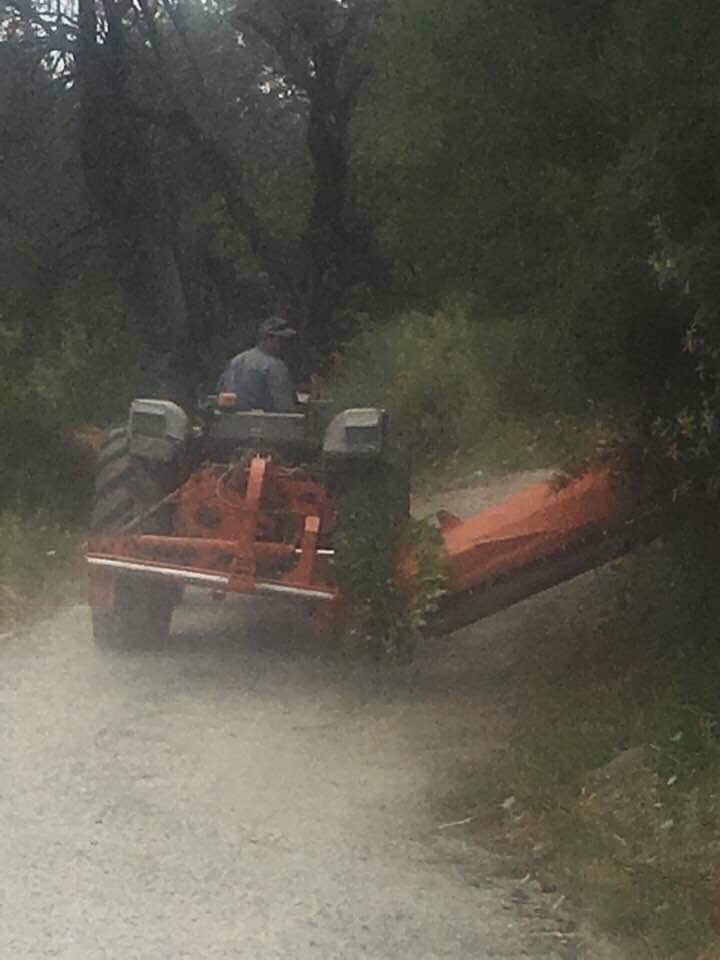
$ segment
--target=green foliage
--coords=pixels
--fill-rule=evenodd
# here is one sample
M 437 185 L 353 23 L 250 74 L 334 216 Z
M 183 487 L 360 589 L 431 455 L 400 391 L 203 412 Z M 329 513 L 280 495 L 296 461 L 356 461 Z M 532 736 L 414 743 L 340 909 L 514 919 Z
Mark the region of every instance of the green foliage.
M 641 939 L 657 956 L 696 959 L 717 937 L 718 919 L 715 879 L 720 863 L 717 835 L 720 828 L 720 717 L 716 683 L 720 668 L 720 604 L 714 575 L 718 560 L 718 526 L 689 515 L 671 538 L 595 575 L 594 583 L 574 586 L 567 619 L 558 619 L 556 610 L 540 645 L 535 635 L 516 669 L 520 709 L 509 752 L 482 773 L 482 791 L 499 809 L 505 835 L 525 865 L 531 849 L 542 849 L 541 860 L 529 867 L 554 880 L 563 892 L 594 908 L 597 917 L 608 930 Z
M 123 324 L 125 316 L 117 300 L 103 283 L 102 273 L 81 285 L 69 283 L 54 295 L 49 306 L 55 311 L 58 327 L 47 335 L 46 345 L 28 346 L 27 333 L 19 322 L 15 328 L 0 325 L 0 332 L 5 348 L 0 364 L 0 443 L 4 460 L 0 472 L 0 509 L 10 506 L 24 509 L 53 507 L 61 518 L 84 519 L 92 488 L 93 452 L 75 436 L 87 426 L 105 427 L 125 420 L 130 399 L 146 391 L 156 395 L 163 392 L 160 359 L 144 356 L 142 341 Z M 96 295 L 90 304 L 83 299 L 92 292 Z
M 81 550 L 82 532 L 76 527 L 59 522 L 54 509 L 36 510 L 31 514 L 7 510 L 0 511 L 0 541 L 2 545 L 0 556 L 0 633 L 5 626 L 21 621 L 33 609 L 36 614 L 40 606 L 48 606 L 59 600 L 66 601 L 73 588 L 72 584 L 80 583 L 84 565 Z
M 488 469 L 515 452 L 512 445 L 534 445 L 532 431 L 519 426 L 519 421 L 540 424 L 548 440 L 557 429 L 546 419 L 560 409 L 584 413 L 580 391 L 567 369 L 567 359 L 562 350 L 564 330 L 550 328 L 542 318 L 533 316 L 481 321 L 473 308 L 453 306 L 433 314 L 409 313 L 387 323 L 366 328 L 346 346 L 321 389 L 338 409 L 354 406 L 378 405 L 389 410 L 393 432 L 420 469 L 478 449 Z
M 605 129 L 594 91 L 592 44 L 597 27 L 582 3 L 568 12 L 527 0 L 521 4 L 436 3 L 432 0 L 394 0 L 387 20 L 385 49 L 359 123 L 358 175 L 364 180 L 381 224 L 383 238 L 404 289 L 419 290 L 434 297 L 462 290 L 514 311 L 541 305 L 557 281 L 558 260 L 567 219 L 574 213 L 572 199 Z
M 427 0 L 394 0 L 385 27 L 386 42 L 356 126 L 355 171 L 393 273 L 394 291 L 402 298 L 436 306 L 450 294 L 471 295 L 482 307 L 478 317 L 537 313 L 551 338 L 562 327 L 557 377 L 597 406 L 656 410 L 682 370 L 680 343 L 690 312 L 675 291 L 659 291 L 647 263 L 654 249 L 653 220 L 660 215 L 675 240 L 692 250 L 696 269 L 707 281 L 718 276 L 718 193 L 711 145 L 717 137 L 717 52 L 720 36 L 717 8 L 705 1 L 689 6 L 677 0 L 599 4 L 590 0 L 572 5 L 525 0 L 517 4 L 461 2 L 449 5 Z
M 338 581 L 351 603 L 351 621 L 347 626 L 345 642 L 353 650 L 369 654 L 375 658 L 387 657 L 406 661 L 412 654 L 430 613 L 434 611 L 445 589 L 446 566 L 439 532 L 427 524 L 408 519 L 405 477 L 388 462 L 366 464 L 360 474 L 356 464 L 350 466 L 349 473 L 338 486 L 335 497 L 339 516 L 335 569 Z
M 674 498 L 695 494 L 716 501 L 720 493 L 720 422 L 720 349 L 714 345 L 714 336 L 701 320 L 696 319 L 688 329 L 685 339 L 685 351 L 696 364 L 698 387 L 687 404 L 674 411 L 670 418 L 657 417 L 652 426 L 653 435 L 670 465 L 667 480 L 674 485 L 672 491 Z
M 63 52 L 63 23 L 43 31 L 46 6 L 2 10 L 0 39 L 0 253 L 9 277 L 0 294 L 0 322 L 13 336 L 14 375 L 23 380 L 36 361 L 48 372 L 59 345 L 72 335 L 132 344 L 126 366 L 133 381 L 139 352 L 159 383 L 180 382 L 186 396 L 213 380 L 228 354 L 248 344 L 258 315 L 276 304 L 292 310 L 316 356 L 335 349 L 364 303 L 389 317 L 412 306 L 449 330 L 421 330 L 414 356 L 418 377 L 406 376 L 395 392 L 416 432 L 412 445 L 421 457 L 441 456 L 487 430 L 487 421 L 540 412 L 580 414 L 640 408 L 671 419 L 687 402 L 667 410 L 666 396 L 683 380 L 691 410 L 702 407 L 686 380 L 680 344 L 694 309 L 674 288 L 659 289 L 651 267 L 659 221 L 676 247 L 697 304 L 716 302 L 720 260 L 720 191 L 713 171 L 717 121 L 719 16 L 710 0 L 553 3 L 410 0 L 290 3 L 283 0 L 151 8 L 129 21 L 112 0 L 104 27 L 86 35 L 91 63 Z M 475 400 L 466 402 L 428 354 L 437 348 L 460 381 L 475 376 Z M 389 324 L 388 342 L 407 354 L 410 320 L 404 333 Z M 431 404 L 418 383 L 431 375 L 439 384 Z M 110 42 L 125 67 L 108 73 Z M 103 82 L 78 82 L 79 72 L 97 69 Z M 379 370 L 389 366 L 374 343 L 367 342 Z
M 368 329 L 353 340 L 343 352 L 327 388 L 337 408 L 374 405 L 386 407 L 390 413 L 393 429 L 414 457 L 439 459 L 453 451 L 471 434 L 479 435 L 494 410 L 493 387 L 479 370 L 477 359 L 480 351 L 477 331 L 462 313 L 458 311 L 449 316 L 440 313 L 433 316 L 410 314 L 402 316 L 394 323 Z
M 661 290 L 679 290 L 684 301 L 696 311 L 683 336 L 683 377 L 676 382 L 673 394 L 655 411 L 657 415 L 651 426 L 652 437 L 665 466 L 664 488 L 675 501 L 682 498 L 706 500 L 716 503 L 720 492 L 720 318 L 716 304 L 716 278 L 707 274 L 707 249 L 674 243 L 661 220 L 655 222 L 657 249 L 651 260 Z M 697 508 L 704 511 L 708 508 L 701 504 Z
M 35 389 L 22 385 L 3 384 L 0 388 L 0 442 L 2 446 L 3 462 L 0 474 L 0 509 L 7 507 L 36 508 L 42 506 L 54 508 L 61 517 L 82 517 L 88 505 L 92 486 L 93 465 L 90 453 L 76 444 L 70 430 L 58 413 Z

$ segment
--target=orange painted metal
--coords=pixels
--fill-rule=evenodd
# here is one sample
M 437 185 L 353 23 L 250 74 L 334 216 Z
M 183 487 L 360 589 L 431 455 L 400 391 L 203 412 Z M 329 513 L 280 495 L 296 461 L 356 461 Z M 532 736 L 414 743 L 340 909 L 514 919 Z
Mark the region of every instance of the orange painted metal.
M 251 461 L 230 466 L 206 464 L 194 473 L 178 492 L 174 502 L 173 529 L 170 535 L 128 533 L 98 537 L 91 541 L 89 559 L 99 564 L 92 572 L 92 604 L 112 605 L 115 573 L 124 568 L 156 576 L 165 575 L 203 584 L 219 592 L 253 593 L 257 589 L 327 600 L 317 624 L 326 630 L 348 618 L 348 603 L 336 587 L 328 554 L 337 522 L 332 503 L 323 483 L 303 470 L 284 468 L 269 458 L 254 456 Z M 587 474 L 559 489 L 548 483 L 536 485 L 466 521 L 442 511 L 438 518 L 450 569 L 449 598 L 508 577 L 541 560 L 551 561 L 582 540 L 622 524 L 638 505 L 610 468 Z M 411 580 L 417 572 L 417 559 L 407 552 L 398 562 L 398 580 Z
M 319 516 L 322 534 L 329 534 L 334 527 L 335 518 L 329 498 L 322 484 L 298 471 L 288 470 L 257 457 L 249 467 L 239 465 L 230 469 L 215 465 L 207 466 L 194 473 L 181 490 L 175 512 L 174 527 L 177 535 L 211 537 L 227 540 L 248 539 L 249 528 L 245 527 L 243 518 L 251 514 L 251 523 L 256 523 L 254 538 L 300 543 L 304 529 L 304 517 Z M 260 465 L 255 462 L 265 463 L 259 499 L 249 483 L 255 469 L 254 481 L 256 490 Z
M 533 486 L 461 523 L 443 525 L 442 534 L 451 569 L 451 589 L 461 591 L 521 568 L 534 561 L 551 558 L 588 534 L 617 526 L 632 509 L 632 500 L 609 468 L 585 475 L 558 490 L 548 483 Z
M 304 526 L 304 532 L 300 549 L 300 558 L 287 583 L 299 586 L 312 582 L 315 564 L 318 535 L 320 530 L 320 519 L 315 516 L 306 516 Z
M 150 575 L 172 574 L 181 579 L 184 573 L 188 582 L 200 582 L 204 578 L 223 577 L 221 592 L 253 593 L 261 580 L 263 587 L 294 588 L 312 598 L 313 592 L 324 598 L 337 594 L 326 559 L 318 555 L 319 542 L 335 528 L 335 514 L 324 486 L 301 470 L 283 468 L 267 457 L 256 456 L 249 462 L 230 466 L 209 464 L 194 473 L 178 492 L 174 502 L 173 531 L 167 535 L 129 533 L 96 537 L 91 542 L 88 556 L 92 564 L 112 563 L 117 571 L 126 568 Z M 101 592 L 116 574 L 112 568 L 97 566 L 91 576 L 98 581 L 98 600 L 112 602 L 108 593 L 103 600 Z

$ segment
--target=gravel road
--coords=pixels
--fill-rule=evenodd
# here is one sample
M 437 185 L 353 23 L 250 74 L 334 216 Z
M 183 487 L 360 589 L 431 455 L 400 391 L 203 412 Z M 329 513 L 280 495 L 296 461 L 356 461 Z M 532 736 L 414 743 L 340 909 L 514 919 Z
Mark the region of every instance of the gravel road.
M 364 958 L 402 960 L 592 956 L 564 944 L 546 897 L 526 894 L 501 877 L 492 856 L 473 844 L 463 826 L 442 823 L 442 797 L 505 741 L 510 722 L 493 692 L 497 684 L 478 633 L 466 632 L 451 644 L 430 642 L 411 667 L 378 670 L 349 664 L 311 638 L 296 611 L 239 600 L 217 606 L 194 599 L 178 612 L 170 646 L 162 650 L 128 653 L 95 650 L 85 607 L 75 607 L 0 646 L 0 960 L 55 957 L 89 960 Z

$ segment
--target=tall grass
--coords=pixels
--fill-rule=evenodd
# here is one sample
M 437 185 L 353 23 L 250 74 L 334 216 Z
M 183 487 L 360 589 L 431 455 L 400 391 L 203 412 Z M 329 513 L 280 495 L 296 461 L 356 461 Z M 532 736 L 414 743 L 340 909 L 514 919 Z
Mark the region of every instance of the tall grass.
M 55 518 L 64 520 L 79 519 L 85 514 L 92 489 L 93 469 L 93 454 L 76 440 L 70 427 L 63 419 L 60 412 L 49 403 L 38 390 L 6 383 L 0 386 L 0 427 L 2 463 L 0 470 L 0 511 L 7 509 L 30 513 L 34 509 L 52 512 Z
M 84 533 L 76 527 L 59 522 L 51 510 L 28 513 L 6 510 L 0 513 L 0 630 L 10 624 L 17 623 L 67 597 L 79 585 L 83 583 L 83 568 L 81 548 Z
M 567 366 L 562 331 L 536 317 L 486 321 L 462 307 L 451 307 L 433 314 L 405 313 L 391 322 L 368 327 L 357 335 L 337 359 L 322 389 L 337 408 L 376 405 L 388 409 L 396 432 L 420 469 L 477 453 L 484 462 L 506 467 L 531 465 L 555 456 L 554 444 L 572 428 L 575 445 L 581 432 L 572 418 L 585 413 L 580 393 Z
M 608 930 L 637 940 L 655 956 L 693 959 L 713 955 L 720 942 L 720 909 L 717 896 L 720 877 L 720 600 L 712 575 L 718 564 L 707 562 L 707 531 L 687 526 L 669 540 L 596 575 L 594 589 L 583 593 L 579 608 L 569 612 L 566 622 L 556 621 L 541 644 L 526 653 L 515 681 L 521 693 L 519 715 L 510 750 L 484 775 L 474 799 L 494 806 L 523 868 L 551 875 L 567 896 L 578 896 Z

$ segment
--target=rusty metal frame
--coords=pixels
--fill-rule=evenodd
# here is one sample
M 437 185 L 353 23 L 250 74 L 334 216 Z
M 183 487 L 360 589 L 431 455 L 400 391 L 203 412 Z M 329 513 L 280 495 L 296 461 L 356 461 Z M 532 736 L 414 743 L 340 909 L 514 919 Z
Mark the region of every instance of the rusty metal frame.
M 91 603 L 100 608 L 115 604 L 115 585 L 117 576 L 142 576 L 207 588 L 217 594 L 252 594 L 317 601 L 329 623 L 338 623 L 347 613 L 350 601 L 342 596 L 333 577 L 333 534 L 337 523 L 332 503 L 323 482 L 301 470 L 284 468 L 268 457 L 254 456 L 250 462 L 231 465 L 204 464 L 171 497 L 173 505 L 172 532 L 165 535 L 138 532 L 133 526 L 91 540 L 87 557 L 91 574 Z M 576 479 L 557 491 L 548 482 L 531 487 L 467 520 L 443 512 L 438 517 L 449 573 L 449 589 L 427 631 L 441 634 L 478 619 L 602 563 L 653 534 L 654 523 L 631 523 L 642 516 L 641 504 L 631 486 L 619 484 L 613 470 L 601 468 Z M 417 556 L 408 550 L 398 557 L 397 576 L 410 582 L 417 573 Z
M 334 525 L 334 512 L 323 485 L 300 472 L 275 465 L 269 457 L 254 456 L 249 465 L 237 464 L 230 468 L 210 464 L 202 468 L 171 496 L 175 506 L 174 532 L 167 535 L 130 532 L 127 528 L 119 533 L 99 536 L 90 540 L 87 558 L 90 569 L 92 602 L 100 607 L 114 604 L 114 578 L 126 574 L 169 580 L 225 593 L 283 595 L 324 602 L 337 600 L 339 592 L 331 576 L 332 550 L 318 545 L 322 533 Z M 218 536 L 210 535 L 214 524 Z

